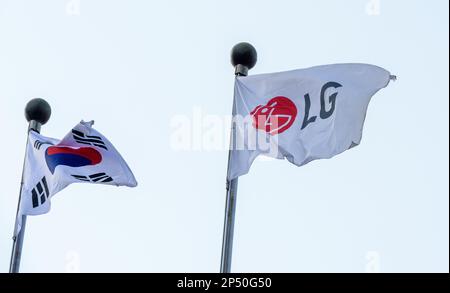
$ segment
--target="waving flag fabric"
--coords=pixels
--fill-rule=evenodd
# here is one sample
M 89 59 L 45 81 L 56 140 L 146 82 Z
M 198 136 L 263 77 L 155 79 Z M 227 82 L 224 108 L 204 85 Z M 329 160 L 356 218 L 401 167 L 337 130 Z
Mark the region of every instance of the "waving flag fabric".
M 252 163 L 257 156 L 262 154 L 281 159 L 285 158 L 299 167 L 315 159 L 329 158 L 359 144 L 361 140 L 364 120 L 370 99 L 379 90 L 387 86 L 390 80 L 394 78 L 388 71 L 376 66 L 364 64 L 334 64 L 278 73 L 236 77 L 233 116 L 232 149 L 228 179 L 233 179 L 248 172 Z
M 111 143 L 101 134 L 92 127 L 93 122 L 81 122 L 72 129 L 61 141 L 41 135 L 30 130 L 27 149 L 20 207 L 20 215 L 37 215 L 47 213 L 50 209 L 50 199 L 57 193 L 72 183 L 91 183 L 135 187 L 137 183 L 133 174 L 127 164 Z

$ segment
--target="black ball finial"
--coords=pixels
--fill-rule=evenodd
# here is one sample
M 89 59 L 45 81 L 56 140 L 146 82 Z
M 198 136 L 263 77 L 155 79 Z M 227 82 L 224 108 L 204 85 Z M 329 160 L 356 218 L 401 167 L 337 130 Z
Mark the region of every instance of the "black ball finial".
M 51 115 L 51 108 L 49 104 L 43 99 L 39 98 L 34 98 L 28 102 L 25 108 L 25 116 L 28 122 L 32 120 L 36 121 L 41 124 L 44 125 L 49 119 Z
M 257 61 L 257 53 L 255 48 L 250 44 L 246 42 L 236 44 L 232 49 L 231 54 L 231 62 L 234 67 L 235 67 L 240 64 L 250 69 L 254 67 Z

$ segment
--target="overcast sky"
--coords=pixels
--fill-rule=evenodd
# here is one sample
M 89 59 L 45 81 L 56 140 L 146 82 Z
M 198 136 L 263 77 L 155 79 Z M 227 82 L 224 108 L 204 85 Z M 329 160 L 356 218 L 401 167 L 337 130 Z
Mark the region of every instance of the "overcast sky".
M 361 145 L 329 160 L 316 161 L 299 168 L 285 161 L 258 160 L 239 182 L 232 271 L 240 272 L 449 272 L 449 170 L 448 1 L 375 0 L 183 1 L 39 0 L 0 0 L 0 121 L 2 136 L 1 150 L 0 233 L 0 272 L 8 271 L 27 125 L 22 110 L 32 97 L 44 97 L 53 109 L 51 120 L 41 129 L 43 135 L 61 139 L 79 120 L 95 120 L 95 127 L 113 143 L 129 164 L 140 185 L 136 188 L 80 184 L 71 185 L 53 198 L 50 214 L 28 218 L 21 268 L 25 272 L 219 272 L 225 197 L 228 133 L 227 117 L 231 110 L 234 77 L 229 55 L 231 47 L 242 40 L 252 43 L 258 51 L 258 62 L 250 74 L 273 72 L 333 63 L 358 62 L 378 65 L 397 75 L 399 80 L 379 92 L 370 102 Z M 172 143 L 175 117 L 187 117 L 192 122 L 187 135 L 192 138 L 192 149 L 177 150 Z M 200 140 L 211 128 L 207 121 L 211 114 L 224 119 L 213 131 L 223 138 L 222 147 L 211 147 Z

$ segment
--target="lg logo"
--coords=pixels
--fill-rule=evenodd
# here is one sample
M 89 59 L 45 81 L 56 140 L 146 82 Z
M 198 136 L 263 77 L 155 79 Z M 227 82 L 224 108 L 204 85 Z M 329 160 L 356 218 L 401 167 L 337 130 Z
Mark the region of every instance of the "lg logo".
M 266 105 L 258 105 L 250 114 L 253 119 L 253 127 L 266 132 L 271 135 L 279 134 L 285 131 L 291 127 L 295 120 L 298 112 L 295 103 L 287 97 L 283 96 L 276 96 L 268 101 Z M 331 81 L 322 86 L 320 93 L 320 108 L 319 117 L 322 119 L 327 119 L 334 113 L 336 105 L 337 92 L 327 95 L 330 89 L 336 89 L 343 86 L 341 84 Z M 316 115 L 311 115 L 311 98 L 309 93 L 304 95 L 304 102 L 305 106 L 301 130 L 305 129 L 310 124 L 315 122 L 318 116 Z
M 327 82 L 322 88 L 320 94 L 320 115 L 319 115 L 321 119 L 326 119 L 330 117 L 333 113 L 335 109 L 336 100 L 337 92 L 332 94 L 326 99 L 325 95 L 326 91 L 330 88 L 338 88 L 343 86 L 336 82 Z M 305 104 L 305 113 L 301 129 L 303 130 L 305 128 L 311 123 L 316 122 L 317 116 L 310 116 L 311 101 L 309 93 L 304 96 Z M 329 104 L 329 109 L 326 108 Z

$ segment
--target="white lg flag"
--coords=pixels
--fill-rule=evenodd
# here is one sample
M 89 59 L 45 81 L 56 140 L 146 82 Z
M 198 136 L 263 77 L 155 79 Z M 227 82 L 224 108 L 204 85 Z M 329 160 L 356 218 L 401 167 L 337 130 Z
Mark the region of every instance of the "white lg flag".
M 21 215 L 37 215 L 47 213 L 51 207 L 50 198 L 72 183 L 92 183 L 134 187 L 138 185 L 133 174 L 127 164 L 111 143 L 101 134 L 92 127 L 93 122 L 81 122 L 72 129 L 61 141 L 41 135 L 33 131 L 29 131 L 29 136 L 26 155 L 19 217 L 19 231 Z
M 366 111 L 371 97 L 380 89 L 386 87 L 393 76 L 387 71 L 379 67 L 365 64 L 335 64 L 285 72 L 237 77 L 235 85 L 233 116 L 232 148 L 228 178 L 230 180 L 247 173 L 254 159 L 261 154 L 281 159 L 285 158 L 293 164 L 300 166 L 316 159 L 330 158 L 360 143 Z

